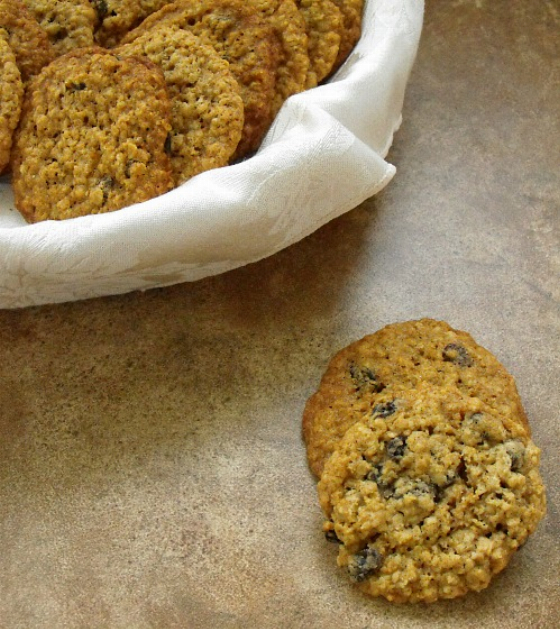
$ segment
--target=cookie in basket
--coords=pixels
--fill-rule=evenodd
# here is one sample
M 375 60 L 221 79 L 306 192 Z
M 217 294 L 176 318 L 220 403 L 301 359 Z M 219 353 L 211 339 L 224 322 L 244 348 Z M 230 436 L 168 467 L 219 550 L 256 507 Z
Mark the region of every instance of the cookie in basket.
M 165 151 L 166 140 L 170 131 L 170 103 L 163 75 L 159 68 L 145 59 L 133 57 L 119 57 L 104 49 L 95 47 L 78 49 L 57 58 L 29 82 L 24 99 L 21 118 L 12 149 L 12 181 L 16 207 L 29 222 L 51 219 L 62 219 L 110 211 L 152 198 L 171 189 L 173 182 L 168 156 Z
M 304 19 L 308 40 L 308 53 L 310 60 L 310 65 L 305 87 L 310 88 L 314 87 L 330 74 L 337 58 L 340 45 L 342 30 L 342 15 L 340 10 L 332 0 L 296 0 L 297 5 Z
M 470 396 L 479 398 L 496 411 L 512 417 L 529 433 L 529 426 L 514 379 L 492 353 L 478 344 L 468 333 L 454 329 L 445 322 L 428 319 L 391 324 L 339 351 L 331 360 L 317 390 L 307 402 L 303 416 L 303 435 L 310 467 L 315 475 L 320 476 L 323 466 L 337 443 L 352 424 L 365 413 L 370 412 L 378 402 L 379 395 L 387 390 L 415 388 L 424 381 L 440 387 L 456 388 Z
M 205 39 L 215 47 L 219 54 L 229 62 L 231 72 L 239 83 L 244 106 L 244 126 L 242 136 L 233 158 L 244 157 L 256 150 L 260 144 L 274 117 L 273 105 L 276 77 L 280 53 L 278 40 L 272 27 L 257 13 L 256 9 L 242 0 L 178 0 L 147 17 L 142 24 L 124 37 L 121 43 L 129 43 L 155 26 L 165 25 L 188 30 Z
M 170 4 L 173 0 L 91 0 L 91 3 L 97 14 L 97 27 L 95 33 L 96 42 L 105 47 L 114 47 L 119 44 L 125 34 L 139 25 L 147 16 L 161 8 L 166 4 Z
M 238 84 L 229 69 L 229 64 L 218 54 L 214 48 L 189 31 L 165 25 L 153 28 L 130 43 L 113 49 L 116 54 L 145 56 L 161 68 L 167 85 L 172 105 L 171 132 L 167 146 L 176 186 L 197 174 L 210 169 L 226 165 L 234 152 L 240 139 L 243 127 L 243 105 Z
M 334 65 L 333 70 L 337 69 L 343 64 L 358 41 L 361 35 L 362 21 L 364 6 L 364 0 L 332 0 L 339 8 L 342 14 L 343 24 L 342 35 L 338 54 Z
M 478 399 L 450 390 L 424 385 L 415 390 L 384 392 L 372 412 L 364 416 L 348 430 L 325 465 L 318 487 L 320 502 L 327 519 L 324 528 L 327 538 L 339 543 L 338 563 L 364 593 L 398 603 L 430 602 L 457 597 L 486 588 L 494 576 L 505 568 L 514 554 L 535 530 L 546 511 L 545 491 L 539 471 L 540 452 L 516 418 L 498 413 Z
M 61 55 L 75 48 L 91 46 L 94 42 L 93 35 L 97 17 L 89 0 L 23 0 L 29 10 L 47 34 L 57 55 Z
M 23 85 L 20 72 L 17 66 L 15 55 L 8 42 L 9 36 L 5 29 L 0 28 L 0 57 L 1 61 L 0 70 L 0 175 L 9 163 L 14 131 L 19 120 L 23 95 Z
M 250 0 L 250 4 L 256 8 L 264 19 L 272 26 L 280 42 L 281 48 L 276 79 L 275 92 L 273 103 L 273 114 L 277 113 L 285 100 L 291 96 L 304 90 L 306 85 L 310 61 L 308 51 L 308 39 L 305 21 L 294 0 Z
M 46 65 L 55 58 L 55 52 L 45 32 L 34 17 L 20 0 L 0 0 L 0 25 L 8 34 L 8 42 L 16 57 L 16 61 L 24 83 L 32 76 L 36 74 Z

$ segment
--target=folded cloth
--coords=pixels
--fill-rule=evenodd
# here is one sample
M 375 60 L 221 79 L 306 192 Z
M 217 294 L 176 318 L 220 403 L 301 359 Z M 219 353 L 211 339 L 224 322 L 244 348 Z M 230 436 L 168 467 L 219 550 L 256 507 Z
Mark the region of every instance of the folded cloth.
M 0 308 L 12 308 L 76 300 L 152 288 L 201 279 L 265 258 L 309 235 L 330 220 L 350 210 L 385 187 L 397 171 L 385 158 L 401 122 L 404 93 L 420 39 L 424 7 L 422 0 L 366 0 L 361 38 L 348 60 L 327 83 L 289 98 L 284 104 L 258 152 L 244 162 L 202 173 L 165 195 L 114 212 L 65 220 L 27 224 L 15 209 L 10 184 L 5 178 L 0 184 Z

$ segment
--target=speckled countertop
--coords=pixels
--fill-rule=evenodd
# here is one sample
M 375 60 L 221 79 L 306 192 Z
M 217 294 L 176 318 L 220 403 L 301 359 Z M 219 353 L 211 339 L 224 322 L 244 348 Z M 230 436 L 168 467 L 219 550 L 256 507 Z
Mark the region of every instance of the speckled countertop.
M 457 0 L 446 2 L 427 0 L 423 38 L 406 97 L 403 123 L 388 159 L 399 169 L 396 178 L 382 193 L 287 250 L 257 264 L 193 284 L 84 302 L 0 313 L 0 629 L 220 629 L 318 628 L 552 628 L 560 625 L 560 63 L 560 5 L 557 0 Z M 393 321 L 423 317 L 439 318 L 468 331 L 500 358 L 515 376 L 542 455 L 542 472 L 548 487 L 549 514 L 503 574 L 485 592 L 429 606 L 396 606 L 362 597 L 335 566 L 336 549 L 323 538 L 314 481 L 308 471 L 300 435 L 301 413 L 332 353 L 348 343 Z

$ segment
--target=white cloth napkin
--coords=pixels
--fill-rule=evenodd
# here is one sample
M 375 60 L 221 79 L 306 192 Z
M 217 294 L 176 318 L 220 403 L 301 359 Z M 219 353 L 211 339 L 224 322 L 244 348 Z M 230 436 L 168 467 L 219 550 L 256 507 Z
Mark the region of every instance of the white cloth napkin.
M 284 105 L 256 155 L 242 163 L 202 173 L 166 195 L 112 213 L 27 225 L 14 207 L 9 181 L 0 182 L 0 309 L 69 301 L 158 287 L 203 278 L 267 257 L 312 233 L 328 221 L 352 209 L 384 187 L 395 175 L 395 168 L 384 160 L 400 123 L 405 87 L 415 58 L 421 32 L 424 6 L 423 0 L 367 0 L 361 39 L 348 60 L 329 83 L 289 98 Z

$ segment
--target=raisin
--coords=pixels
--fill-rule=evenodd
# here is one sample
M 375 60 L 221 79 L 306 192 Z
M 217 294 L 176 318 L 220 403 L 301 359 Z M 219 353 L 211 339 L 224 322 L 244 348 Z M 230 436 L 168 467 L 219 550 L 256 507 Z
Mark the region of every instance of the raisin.
M 386 417 L 391 415 L 395 413 L 397 407 L 394 401 L 385 403 L 381 403 L 374 406 L 372 413 L 380 417 Z
M 168 133 L 165 140 L 164 145 L 164 151 L 169 157 L 172 153 L 172 137 L 171 133 Z
M 459 467 L 465 463 L 461 462 L 456 470 L 448 470 L 445 475 L 445 479 L 444 479 L 443 483 L 436 485 L 437 490 L 441 496 L 446 489 L 450 487 L 457 482 L 458 478 L 460 478 Z
M 86 89 L 86 83 L 82 82 L 78 82 L 78 83 L 74 82 L 70 82 L 66 87 L 67 87 L 68 91 L 73 92 L 78 91 L 82 91 Z
M 329 530 L 325 531 L 325 538 L 328 542 L 340 544 L 341 542 L 336 533 L 334 530 Z
M 433 498 L 435 503 L 438 503 L 442 501 L 446 488 L 450 486 L 449 485 L 443 486 L 439 486 L 435 484 L 433 486 Z
M 351 363 L 349 367 L 350 375 L 359 390 L 367 389 L 371 389 L 373 392 L 378 393 L 384 389 L 385 385 L 378 381 L 376 374 L 369 367 L 358 367 L 355 363 Z
M 103 194 L 103 203 L 107 202 L 109 194 L 114 183 L 113 179 L 109 176 L 105 176 L 100 180 L 99 184 L 102 190 Z
M 456 472 L 457 476 L 463 480 L 467 485 L 468 483 L 468 476 L 466 464 L 463 458 L 462 457 L 457 468 Z
M 387 482 L 382 479 L 383 469 L 383 463 L 379 463 L 374 465 L 367 475 L 365 479 L 374 482 L 377 484 L 378 492 L 383 498 L 388 499 L 392 497 L 394 493 L 394 488 L 393 483 Z
M 474 361 L 466 349 L 462 345 L 455 343 L 451 343 L 446 345 L 442 353 L 443 361 L 452 362 L 462 367 L 468 367 L 473 365 Z
M 431 495 L 435 500 L 438 494 L 438 490 L 437 486 L 431 483 L 427 483 L 423 481 L 417 481 L 414 487 L 410 491 L 411 494 L 415 496 Z
M 521 469 L 523 465 L 523 456 L 516 453 L 510 453 L 511 463 L 511 470 L 515 472 L 519 472 Z
M 446 473 L 444 481 L 440 484 L 436 483 L 433 484 L 434 501 L 438 503 L 442 501 L 445 496 L 446 490 L 454 485 L 457 481 L 459 477 L 459 468 L 455 471 L 451 470 Z
M 394 496 L 396 500 L 402 499 L 406 496 L 414 496 L 419 498 L 423 496 L 431 496 L 435 503 L 442 498 L 442 492 L 438 486 L 433 483 L 429 483 L 419 479 L 407 479 L 403 486 L 397 487 Z
M 348 572 L 351 578 L 357 582 L 362 582 L 375 573 L 381 568 L 384 559 L 382 554 L 377 550 L 367 546 L 366 548 L 351 556 L 348 563 Z
M 514 472 L 520 472 L 523 467 L 524 463 L 525 454 L 525 450 L 524 446 L 521 441 L 515 440 L 510 440 L 505 443 L 505 448 L 511 462 L 510 465 L 510 469 Z
M 369 480 L 373 481 L 377 483 L 379 480 L 383 472 L 383 465 L 380 463 L 373 465 L 371 469 L 368 473 L 366 477 L 367 480 Z
M 132 167 L 135 163 L 139 163 L 136 160 L 131 159 L 127 161 L 125 168 L 125 176 L 128 178 L 132 177 L 131 176 L 131 171 Z
M 463 422 L 463 439 L 466 444 L 472 446 L 478 446 L 483 444 L 489 440 L 490 436 L 487 430 L 487 423 L 485 420 L 485 415 L 480 412 L 475 412 L 470 414 L 465 414 Z
M 61 28 L 56 31 L 56 32 L 53 37 L 54 41 L 60 41 L 68 37 L 68 32 L 66 28 Z
M 403 457 L 406 444 L 406 437 L 396 437 L 389 440 L 385 445 L 385 449 L 388 457 L 393 460 L 398 460 Z
M 106 0 L 92 0 L 93 6 L 97 13 L 99 20 L 103 21 L 108 14 L 108 6 Z
M 394 497 L 394 484 L 385 482 L 378 482 L 378 490 L 380 494 L 385 500 L 389 500 L 389 499 Z

